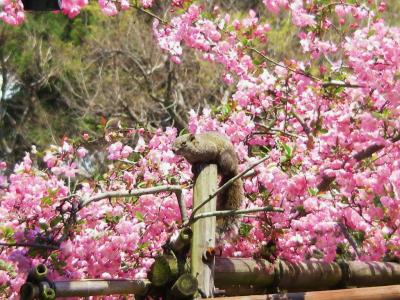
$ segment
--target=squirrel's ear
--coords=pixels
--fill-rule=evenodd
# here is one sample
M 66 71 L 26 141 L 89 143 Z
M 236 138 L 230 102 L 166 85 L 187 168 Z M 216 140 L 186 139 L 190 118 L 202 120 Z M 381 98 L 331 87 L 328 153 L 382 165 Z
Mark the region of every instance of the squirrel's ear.
M 193 134 L 189 134 L 189 141 L 194 141 L 195 139 L 195 135 Z

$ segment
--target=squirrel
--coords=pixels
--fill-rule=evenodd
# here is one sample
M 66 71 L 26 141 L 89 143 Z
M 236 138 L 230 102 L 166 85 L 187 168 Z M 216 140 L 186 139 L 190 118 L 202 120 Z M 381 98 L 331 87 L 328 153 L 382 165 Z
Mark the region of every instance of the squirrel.
M 195 134 L 185 134 L 177 138 L 172 145 L 172 151 L 176 154 L 183 156 L 192 166 L 196 167 L 197 164 L 204 163 L 216 163 L 218 166 L 218 171 L 222 177 L 221 186 L 230 179 L 238 174 L 238 160 L 233 145 L 228 138 L 221 134 L 216 132 L 205 132 L 207 133 Z M 239 178 L 232 183 L 225 191 L 219 194 L 217 201 L 217 210 L 231 210 L 239 208 L 243 199 L 243 181 Z

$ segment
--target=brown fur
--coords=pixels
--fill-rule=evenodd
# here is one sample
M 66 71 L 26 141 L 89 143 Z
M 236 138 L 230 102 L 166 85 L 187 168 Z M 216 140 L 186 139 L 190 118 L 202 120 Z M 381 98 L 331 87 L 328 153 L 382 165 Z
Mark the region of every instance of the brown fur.
M 208 132 L 194 135 L 192 134 L 186 134 L 178 137 L 172 145 L 172 149 L 176 154 L 181 155 L 191 164 L 194 165 L 201 163 L 217 163 L 219 172 L 222 176 L 221 185 L 233 177 L 238 174 L 238 162 L 234 147 L 228 138 L 216 132 Z M 217 205 L 217 210 L 232 209 L 237 209 L 240 207 L 243 197 L 243 183 L 241 179 L 239 179 L 232 183 L 225 192 L 221 193 L 218 198 Z

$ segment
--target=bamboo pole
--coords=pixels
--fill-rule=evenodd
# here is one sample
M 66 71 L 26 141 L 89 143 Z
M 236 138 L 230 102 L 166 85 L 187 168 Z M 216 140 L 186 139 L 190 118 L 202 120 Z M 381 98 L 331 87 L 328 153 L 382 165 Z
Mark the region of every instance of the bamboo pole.
M 362 288 L 346 289 L 339 290 L 319 291 L 300 293 L 277 294 L 261 295 L 257 295 L 238 297 L 232 297 L 214 298 L 212 299 L 225 300 L 400 300 L 400 285 L 393 285 L 391 286 L 386 286 Z
M 55 295 L 54 296 L 58 298 L 67 297 L 82 297 L 110 295 L 133 294 L 139 296 L 144 296 L 150 288 L 151 283 L 147 280 L 122 280 L 124 279 L 106 280 L 90 279 L 88 280 L 55 281 L 48 285 L 54 288 Z M 29 282 L 22 285 L 20 292 L 21 300 L 27 300 L 42 299 L 44 295 L 40 295 L 43 288 L 42 284 L 48 284 L 48 281 L 42 281 L 37 284 Z
M 263 287 L 271 286 L 275 280 L 276 272 L 275 265 L 265 260 L 257 260 L 249 258 L 223 258 L 217 257 L 215 261 L 215 283 L 217 287 L 221 288 L 221 287 L 225 288 L 230 285 L 243 285 Z
M 90 280 L 62 281 L 57 281 L 53 282 L 55 289 L 56 293 L 56 297 L 85 297 L 103 295 L 111 295 L 132 294 L 136 295 L 141 296 L 145 295 L 148 291 L 150 287 L 150 282 L 147 280 L 98 280 L 92 279 Z
M 282 289 L 293 291 L 316 290 L 331 289 L 337 287 L 342 282 L 343 274 L 341 267 L 336 263 L 328 263 L 311 261 L 298 263 L 292 263 L 281 261 L 279 261 L 279 272 L 279 278 L 277 285 Z
M 215 263 L 215 286 L 226 291 L 226 295 L 248 295 L 256 293 L 264 293 L 267 289 L 276 288 L 278 287 L 292 292 L 299 291 L 322 290 L 356 286 L 361 287 L 385 285 L 392 285 L 400 282 L 400 264 L 396 263 L 380 262 L 359 262 L 336 263 L 312 262 L 294 263 L 278 261 L 274 264 L 262 259 L 258 260 L 247 258 L 221 258 L 217 257 Z
M 190 274 L 182 274 L 177 280 L 171 288 L 171 295 L 174 297 L 171 299 L 187 299 L 190 297 L 191 300 L 197 291 L 198 287 L 198 283 L 196 279 Z
M 366 287 L 367 286 L 391 285 L 400 283 L 400 264 L 391 262 L 359 262 L 353 261 L 355 262 L 347 262 L 348 270 L 348 280 L 347 285 L 352 286 Z
M 148 272 L 148 277 L 152 284 L 157 287 L 165 286 L 167 284 L 172 282 L 178 278 L 179 274 L 179 267 L 177 258 L 173 255 L 161 255 L 156 258 L 155 261 L 151 267 L 149 274 Z
M 203 255 L 208 248 L 215 248 L 216 217 L 209 217 L 211 218 L 201 219 L 193 223 L 192 227 L 193 233 L 191 248 L 191 268 L 192 274 L 198 281 L 198 288 L 203 292 L 205 297 L 212 297 L 214 288 L 213 269 L 213 262 L 205 264 L 202 259 Z M 194 185 L 193 196 L 193 207 L 198 207 L 214 193 L 217 189 L 217 167 L 214 163 L 209 165 L 202 165 L 199 172 Z M 198 212 L 208 212 L 216 210 L 216 197 L 215 197 L 199 209 Z

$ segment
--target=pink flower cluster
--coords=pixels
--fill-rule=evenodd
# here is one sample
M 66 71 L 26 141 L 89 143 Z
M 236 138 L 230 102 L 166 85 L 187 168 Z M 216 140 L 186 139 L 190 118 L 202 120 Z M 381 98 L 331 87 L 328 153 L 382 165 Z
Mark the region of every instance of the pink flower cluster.
M 112 16 L 117 14 L 121 10 L 126 10 L 130 8 L 130 4 L 128 0 L 119 0 L 115 1 L 109 0 L 98 0 L 99 5 L 104 14 L 108 16 Z
M 69 18 L 73 18 L 79 14 L 81 10 L 82 9 L 88 4 L 88 0 L 62 0 L 61 3 L 61 9 L 65 15 L 66 14 Z
M 21 24 L 24 20 L 25 19 L 25 15 L 23 9 L 23 5 L 21 1 L 19 0 L 4 0 L 4 6 L 2 9 L 0 6 L 0 19 L 1 19 L 5 22 L 12 25 L 17 25 Z
M 118 140 L 118 142 L 111 144 L 108 148 L 109 156 L 108 154 L 108 159 L 113 160 L 117 160 L 123 158 L 127 158 L 133 151 L 133 149 L 129 146 L 125 145 L 125 146 L 120 142 Z

